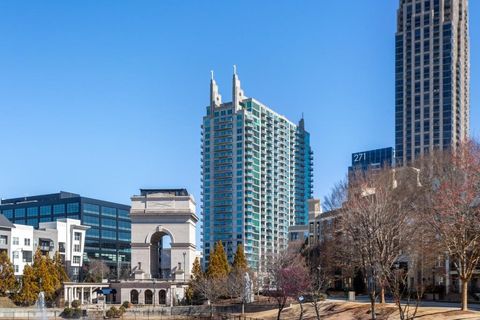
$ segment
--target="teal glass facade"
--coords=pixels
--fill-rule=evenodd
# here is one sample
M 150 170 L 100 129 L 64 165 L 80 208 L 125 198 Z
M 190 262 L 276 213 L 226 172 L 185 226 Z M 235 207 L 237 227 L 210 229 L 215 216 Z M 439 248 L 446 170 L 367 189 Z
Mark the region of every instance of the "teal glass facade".
M 202 202 L 204 263 L 208 265 L 209 257 L 216 242 L 221 241 L 225 247 L 228 260 L 232 261 L 237 246 L 242 243 L 249 266 L 260 271 L 268 258 L 286 248 L 288 239 L 288 227 L 308 218 L 308 207 L 305 202 L 312 195 L 312 154 L 310 148 L 309 135 L 306 131 L 252 98 L 245 98 L 235 102 L 214 104 L 208 107 L 202 126 Z

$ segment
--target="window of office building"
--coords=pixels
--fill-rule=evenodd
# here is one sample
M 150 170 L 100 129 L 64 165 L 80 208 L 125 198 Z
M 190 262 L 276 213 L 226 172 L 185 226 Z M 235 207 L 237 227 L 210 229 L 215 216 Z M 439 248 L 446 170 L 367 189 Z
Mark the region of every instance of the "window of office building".
M 13 217 L 13 210 L 9 209 L 7 210 L 3 210 L 3 212 L 2 212 L 4 216 L 8 219 L 12 219 Z
M 38 207 L 30 207 L 28 208 L 27 209 L 27 216 L 30 217 L 34 217 L 38 216 Z
M 65 205 L 63 204 L 57 204 L 53 206 L 53 211 L 54 215 L 61 215 L 65 214 Z
M 131 228 L 131 223 L 127 221 L 123 221 L 119 220 L 118 223 L 118 229 L 126 230 L 130 230 Z
M 83 224 L 91 226 L 99 226 L 99 217 L 90 216 L 84 215 L 83 218 Z
M 91 214 L 98 215 L 100 211 L 100 207 L 97 205 L 85 203 L 83 206 L 83 212 L 86 213 Z
M 79 213 L 79 203 L 77 202 L 75 203 L 67 203 L 67 214 L 74 213 Z
M 40 209 L 40 215 L 43 216 L 50 215 L 51 213 L 51 206 L 41 206 Z
M 117 216 L 116 213 L 116 209 L 114 208 L 106 207 L 102 206 L 102 215 L 107 216 L 115 217 Z
M 129 218 L 129 212 L 128 210 L 118 209 L 118 217 L 125 218 Z
M 24 218 L 25 216 L 25 208 L 19 208 L 15 209 L 15 218 Z
M 116 240 L 116 233 L 115 231 L 107 230 L 102 230 L 101 233 L 102 239 L 107 239 Z
M 118 240 L 126 241 L 130 241 L 131 239 L 131 233 L 129 232 L 119 232 L 118 235 Z
M 99 236 L 99 229 L 97 228 L 91 228 L 86 231 L 86 237 L 95 238 L 99 238 L 100 234 Z
M 103 216 L 101 220 L 102 224 L 102 227 L 115 228 L 116 228 L 116 221 L 115 219 L 103 218 Z

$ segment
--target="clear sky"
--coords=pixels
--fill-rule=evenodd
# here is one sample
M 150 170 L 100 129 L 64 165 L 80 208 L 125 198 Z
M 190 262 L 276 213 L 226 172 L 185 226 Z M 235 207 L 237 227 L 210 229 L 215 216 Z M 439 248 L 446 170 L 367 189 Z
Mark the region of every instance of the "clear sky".
M 210 70 L 214 70 L 224 101 L 230 101 L 232 65 L 236 64 L 246 95 L 257 99 L 297 123 L 303 111 L 315 154 L 314 195 L 322 198 L 335 182 L 345 176 L 352 152 L 394 146 L 394 38 L 398 0 L 226 1 L 96 1 L 34 1 L 2 0 L 0 4 L 0 132 L 2 154 L 0 158 L 0 196 L 4 198 L 57 192 L 61 190 L 79 193 L 85 196 L 129 204 L 130 196 L 137 193 L 139 188 L 185 187 L 194 194 L 200 208 L 200 126 L 209 98 Z M 472 0 L 470 5 L 471 55 L 471 131 L 476 137 L 480 132 L 479 91 L 480 69 L 480 0 Z

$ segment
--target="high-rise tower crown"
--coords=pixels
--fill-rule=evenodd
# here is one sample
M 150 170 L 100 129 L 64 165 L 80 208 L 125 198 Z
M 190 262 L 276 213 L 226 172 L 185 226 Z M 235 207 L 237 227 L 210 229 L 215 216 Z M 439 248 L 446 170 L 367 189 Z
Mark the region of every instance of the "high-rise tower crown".
M 237 111 L 241 109 L 240 102 L 245 98 L 244 93 L 241 87 L 240 81 L 238 76 L 237 73 L 236 65 L 234 65 L 233 67 L 234 75 L 233 73 L 232 96 L 232 103 L 235 107 L 235 111 Z

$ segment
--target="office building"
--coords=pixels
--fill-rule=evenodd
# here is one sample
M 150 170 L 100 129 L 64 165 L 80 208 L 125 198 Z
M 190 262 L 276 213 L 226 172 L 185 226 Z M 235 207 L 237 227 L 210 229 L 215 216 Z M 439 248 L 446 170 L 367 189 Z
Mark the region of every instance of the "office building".
M 443 149 L 454 147 L 469 136 L 469 41 L 468 18 L 468 0 L 401 0 L 397 15 L 396 50 L 396 110 L 395 144 L 397 165 L 406 165 L 434 148 Z
M 41 251 L 42 255 L 47 255 L 51 258 L 54 258 L 55 254 L 59 253 L 68 275 L 71 280 L 78 280 L 80 269 L 83 263 L 83 257 L 85 241 L 85 234 L 89 227 L 81 225 L 80 220 L 70 219 L 59 219 L 53 222 L 43 222 L 39 223 L 39 228 L 35 229 L 31 226 L 11 223 L 6 217 L 0 214 L 0 252 L 3 251 L 7 253 L 14 268 L 14 274 L 18 277 L 22 276 L 24 267 L 33 263 L 33 258 L 37 250 Z
M 217 241 L 222 241 L 226 249 L 228 259 L 232 261 L 237 245 L 243 244 L 249 265 L 255 269 L 260 269 L 268 258 L 286 248 L 288 240 L 288 227 L 306 220 L 307 199 L 312 195 L 312 156 L 308 132 L 305 131 L 303 121 L 298 126 L 255 99 L 245 97 L 238 76 L 234 70 L 231 102 L 223 103 L 216 83 L 212 76 L 211 82 L 210 103 L 203 119 L 202 132 L 202 194 L 204 261 L 207 265 L 210 253 Z
M 308 217 L 309 213 L 308 208 L 308 200 L 313 197 L 313 152 L 310 145 L 310 134 L 305 129 L 305 125 L 303 116 L 297 127 L 297 131 L 295 151 L 296 155 L 295 181 L 296 185 L 295 193 L 295 225 L 306 225 L 308 222 Z
M 91 227 L 86 232 L 84 259 L 87 265 L 90 259 L 104 260 L 111 270 L 110 277 L 115 278 L 130 268 L 130 219 L 129 214 L 130 206 L 94 199 L 83 197 L 78 194 L 66 192 L 59 193 L 2 200 L 0 206 L 1 213 L 13 223 L 28 225 L 38 229 L 40 223 L 55 221 L 66 218 L 80 220 L 82 225 Z
M 353 153 L 352 156 L 351 166 L 349 168 L 349 175 L 355 171 L 360 170 L 364 171 L 385 168 L 392 168 L 394 165 L 394 152 L 393 148 L 389 147 L 390 148 L 385 148 L 372 150 Z

